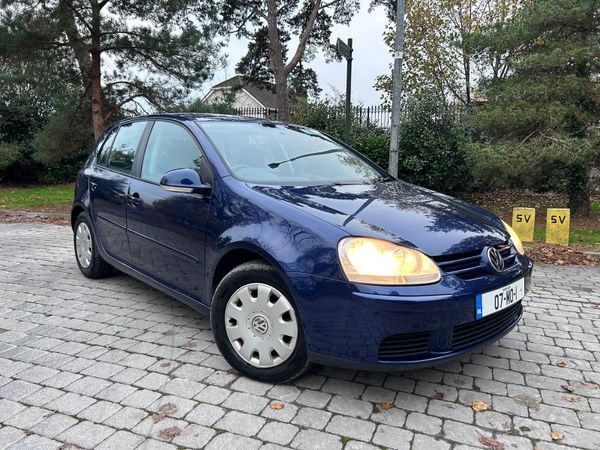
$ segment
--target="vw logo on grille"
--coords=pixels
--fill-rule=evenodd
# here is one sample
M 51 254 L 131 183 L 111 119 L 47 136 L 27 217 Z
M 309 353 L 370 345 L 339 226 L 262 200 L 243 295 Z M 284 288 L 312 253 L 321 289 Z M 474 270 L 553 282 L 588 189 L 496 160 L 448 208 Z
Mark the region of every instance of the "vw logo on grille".
M 493 247 L 489 247 L 487 253 L 487 255 L 490 266 L 497 272 L 502 272 L 504 269 L 504 260 L 502 256 L 498 250 Z
M 252 321 L 252 327 L 256 333 L 261 335 L 266 333 L 268 329 L 268 323 L 266 319 L 262 316 L 258 315 Z

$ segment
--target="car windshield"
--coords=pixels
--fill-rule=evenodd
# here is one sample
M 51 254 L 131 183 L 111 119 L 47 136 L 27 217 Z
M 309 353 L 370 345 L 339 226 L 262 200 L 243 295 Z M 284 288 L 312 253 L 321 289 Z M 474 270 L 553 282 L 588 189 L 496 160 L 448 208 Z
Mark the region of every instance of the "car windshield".
M 283 185 L 369 184 L 387 178 L 386 174 L 350 150 L 337 143 L 330 138 L 312 129 L 292 125 L 270 122 L 207 121 L 198 123 L 211 140 L 234 176 L 243 181 L 260 184 Z

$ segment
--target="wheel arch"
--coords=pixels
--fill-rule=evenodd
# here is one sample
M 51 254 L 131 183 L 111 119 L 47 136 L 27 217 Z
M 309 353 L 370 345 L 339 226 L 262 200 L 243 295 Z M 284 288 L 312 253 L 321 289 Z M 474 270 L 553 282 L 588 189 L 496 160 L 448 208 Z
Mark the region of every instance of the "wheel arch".
M 81 213 L 85 211 L 85 208 L 81 205 L 77 204 L 72 208 L 71 213 L 71 228 L 74 229 L 77 218 Z
M 237 245 L 230 247 L 223 251 L 216 265 L 211 277 L 211 298 L 221 280 L 232 270 L 236 267 L 247 262 L 258 260 L 265 262 L 276 270 L 287 287 L 291 290 L 291 285 L 279 263 L 269 254 L 262 249 L 249 243 L 238 243 Z

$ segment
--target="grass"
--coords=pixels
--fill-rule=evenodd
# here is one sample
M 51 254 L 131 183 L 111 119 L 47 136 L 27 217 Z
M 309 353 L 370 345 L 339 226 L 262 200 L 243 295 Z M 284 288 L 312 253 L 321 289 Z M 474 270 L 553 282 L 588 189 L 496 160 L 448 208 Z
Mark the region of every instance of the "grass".
M 600 212 L 600 200 L 592 200 L 591 203 L 591 211 Z
M 0 209 L 23 209 L 62 205 L 67 205 L 72 202 L 74 190 L 73 185 L 67 185 L 46 186 L 28 187 L 20 187 L 0 188 Z
M 570 244 L 576 244 L 596 246 L 600 246 L 600 228 L 572 228 L 570 231 L 570 235 L 569 240 Z M 546 230 L 545 227 L 536 227 L 534 231 L 534 241 L 545 241 Z

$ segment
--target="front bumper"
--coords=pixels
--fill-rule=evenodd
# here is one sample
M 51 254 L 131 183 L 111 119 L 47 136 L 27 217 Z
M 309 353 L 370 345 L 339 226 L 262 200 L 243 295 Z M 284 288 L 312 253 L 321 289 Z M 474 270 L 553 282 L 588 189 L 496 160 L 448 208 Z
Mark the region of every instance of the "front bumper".
M 357 369 L 392 370 L 429 366 L 471 351 L 497 340 L 514 328 L 522 316 L 521 304 L 490 316 L 493 320 L 483 321 L 489 318 L 475 320 L 475 296 L 508 284 L 525 276 L 526 293 L 529 288 L 533 264 L 528 258 L 519 255 L 517 264 L 502 274 L 482 276 L 476 279 L 464 280 L 454 276 L 444 276 L 438 284 L 424 286 L 374 286 L 357 284 L 323 278 L 312 275 L 295 273 L 290 276 L 303 324 L 310 359 L 314 362 L 333 366 Z M 400 354 L 395 356 L 382 346 L 383 341 L 389 343 L 391 338 L 391 348 L 401 348 Z

